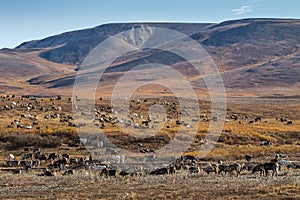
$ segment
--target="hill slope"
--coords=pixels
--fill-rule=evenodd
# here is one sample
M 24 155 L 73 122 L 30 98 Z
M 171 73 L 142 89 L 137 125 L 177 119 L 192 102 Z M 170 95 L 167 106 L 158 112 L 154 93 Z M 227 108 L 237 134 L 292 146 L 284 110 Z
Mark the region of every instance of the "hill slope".
M 39 40 L 25 42 L 13 50 L 0 50 L 0 69 L 2 73 L 1 77 L 8 80 L 8 77 L 20 78 L 19 84 L 9 81 L 1 83 L 3 87 L 9 85 L 13 87 L 19 85 L 21 89 L 25 86 L 29 88 L 37 86 L 50 93 L 70 93 L 77 69 L 91 50 L 108 37 L 120 32 L 137 28 L 142 25 L 167 28 L 185 33 L 202 45 L 215 61 L 222 75 L 226 89 L 230 93 L 238 93 L 264 95 L 266 91 L 270 93 L 270 88 L 276 88 L 277 92 L 289 95 L 297 93 L 295 88 L 299 88 L 300 76 L 300 20 L 280 19 L 245 19 L 222 22 L 218 24 L 176 23 L 142 23 L 108 24 L 89 29 L 69 32 Z M 111 85 L 129 69 L 136 66 L 150 62 L 170 65 L 189 78 L 197 89 L 205 89 L 205 85 L 201 77 L 192 70 L 189 64 L 175 55 L 165 52 L 150 50 L 140 52 L 134 52 L 119 60 L 109 69 L 106 75 L 107 84 Z M 88 76 L 95 72 L 91 71 L 81 76 Z M 5 88 L 0 92 L 8 92 L 10 88 Z

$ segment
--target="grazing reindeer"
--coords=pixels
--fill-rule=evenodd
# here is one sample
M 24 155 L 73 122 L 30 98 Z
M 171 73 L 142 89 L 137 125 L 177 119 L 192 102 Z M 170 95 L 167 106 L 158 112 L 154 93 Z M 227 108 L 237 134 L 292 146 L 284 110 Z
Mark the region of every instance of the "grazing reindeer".
M 272 170 L 273 174 L 272 172 L 272 176 L 276 175 L 276 176 L 278 175 L 279 165 L 280 164 L 273 162 L 269 162 L 271 163 L 266 163 L 264 164 L 265 176 L 268 176 L 268 171 L 271 170 Z
M 65 176 L 68 175 L 73 175 L 74 174 L 74 170 L 72 169 L 70 169 L 66 171 L 61 175 Z
M 252 170 L 252 173 L 259 172 L 260 172 L 260 176 L 263 176 L 265 173 L 264 164 L 260 164 L 256 165 Z
M 217 166 L 214 164 L 209 163 L 204 169 L 203 167 L 203 171 L 207 173 L 207 174 L 212 173 L 212 172 L 217 173 Z
M 242 170 L 243 166 L 243 164 L 235 163 L 237 164 L 231 164 L 226 167 L 225 167 L 224 171 L 227 172 L 225 171 L 229 172 L 230 175 L 233 175 L 233 171 L 236 171 L 236 176 L 238 177 Z
M 49 170 L 49 169 L 45 169 L 47 170 L 44 170 L 44 174 L 41 175 L 43 176 L 54 176 L 57 174 L 54 172 Z
M 247 155 L 249 154 L 245 155 L 245 160 L 246 158 L 247 162 L 250 162 L 253 157 L 252 155 Z
M 9 154 L 8 159 L 10 161 L 14 161 L 15 160 L 15 156 L 13 154 Z
M 112 176 L 118 177 L 116 176 L 118 176 L 120 172 L 118 170 L 114 169 L 105 168 L 101 171 L 101 175 Z
M 150 172 L 150 175 L 160 175 L 169 174 L 169 168 L 168 167 L 164 167 L 162 168 L 161 168 L 154 170 Z
M 7 166 L 12 167 L 21 165 L 20 164 L 20 162 L 16 160 L 11 160 L 7 161 Z
M 200 168 L 198 167 L 193 167 L 193 166 L 189 168 L 189 172 L 192 173 L 200 173 Z
M 218 170 L 218 174 L 220 174 L 224 172 L 225 174 L 229 171 L 226 170 L 229 165 L 227 164 L 218 164 L 217 168 Z

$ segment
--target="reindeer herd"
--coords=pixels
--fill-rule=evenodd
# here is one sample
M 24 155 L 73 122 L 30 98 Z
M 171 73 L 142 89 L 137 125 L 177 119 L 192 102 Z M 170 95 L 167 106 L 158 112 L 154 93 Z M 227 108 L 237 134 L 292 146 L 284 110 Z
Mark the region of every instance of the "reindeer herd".
M 126 170 L 119 166 L 126 166 L 125 156 L 114 155 L 105 159 L 95 159 L 90 155 L 88 158 L 84 157 L 77 158 L 65 153 L 61 155 L 56 153 L 42 153 L 40 149 L 34 149 L 32 153 L 29 153 L 26 147 L 27 151 L 17 157 L 12 154 L 8 155 L 6 164 L 2 168 L 15 174 L 28 173 L 42 170 L 42 172 L 36 175 L 43 176 L 68 175 L 79 174 L 83 171 L 95 172 L 102 176 L 127 176 L 150 175 L 166 175 L 179 174 L 184 172 L 192 174 L 210 174 L 236 176 L 259 173 L 260 176 L 268 176 L 270 171 L 272 176 L 277 176 L 281 170 L 300 170 L 300 163 L 286 160 L 287 156 L 288 155 L 276 154 L 274 159 L 272 159 L 266 162 L 252 162 L 253 156 L 249 155 L 245 155 L 245 160 L 240 162 L 231 162 L 218 160 L 218 162 L 204 162 L 196 157 L 187 155 L 178 157 L 172 164 L 165 164 L 165 166 L 154 169 L 147 169 L 142 163 L 138 166 Z
M 114 164 L 125 164 L 126 159 L 124 155 L 112 155 L 104 160 L 94 159 L 91 155 L 89 158 L 81 157 L 73 157 L 69 154 L 43 153 L 39 148 L 35 148 L 30 154 L 28 149 L 24 149 L 22 156 L 16 156 L 12 154 L 7 155 L 7 160 L 3 167 L 18 174 L 35 170 L 44 170 L 40 175 L 47 176 L 54 176 L 55 174 L 70 175 L 83 170 L 92 170 L 100 172 L 100 175 L 111 176 L 122 176 L 143 174 L 154 175 L 177 174 L 183 172 L 194 174 L 200 173 L 239 176 L 248 172 L 252 174 L 258 173 L 262 176 L 268 176 L 271 171 L 273 176 L 278 175 L 279 171 L 285 168 L 292 169 L 299 169 L 299 164 L 286 160 L 281 154 L 276 154 L 275 158 L 267 162 L 261 163 L 253 162 L 253 156 L 249 155 L 245 155 L 245 161 L 232 163 L 227 161 L 221 161 L 208 163 L 202 161 L 198 158 L 193 156 L 182 156 L 178 158 L 171 164 L 167 164 L 163 167 L 152 169 L 148 169 L 142 166 L 137 166 L 129 170 L 118 169 Z M 41 130 L 42 128 L 49 129 L 48 125 L 52 121 L 56 123 L 60 126 L 60 123 L 72 127 L 78 127 L 85 126 L 85 124 L 75 124 L 73 116 L 61 105 L 62 97 L 40 98 L 29 96 L 24 96 L 6 95 L 1 97 L 2 105 L 0 112 L 16 112 L 20 115 L 7 124 L 7 129 L 32 129 Z M 148 114 L 137 113 L 141 109 L 141 104 L 145 103 L 150 105 L 159 104 L 166 108 L 167 113 L 164 119 L 164 124 L 166 129 L 172 128 L 172 126 L 184 125 L 187 129 L 194 125 L 179 120 L 179 115 L 190 115 L 184 108 L 180 108 L 178 104 L 174 102 L 162 101 L 150 101 L 146 99 L 142 100 L 130 100 L 130 107 L 134 112 L 128 113 L 127 118 L 118 118 L 118 112 L 109 106 L 101 105 L 94 108 L 95 115 L 94 124 L 100 128 L 103 129 L 109 126 L 121 125 L 141 129 L 147 129 L 156 128 L 159 122 L 155 117 Z M 233 122 L 253 124 L 262 122 L 263 118 L 259 117 L 240 116 L 237 114 L 228 115 L 225 121 L 228 123 Z M 201 119 L 204 122 L 219 120 L 216 116 L 209 116 L 205 114 L 201 114 L 199 118 L 191 120 L 197 124 Z M 287 125 L 293 125 L 293 122 L 283 117 L 278 117 L 276 120 Z M 264 146 L 272 145 L 271 141 L 261 141 L 259 145 Z M 97 144 L 98 148 L 103 148 L 103 141 Z M 80 144 L 74 143 L 68 147 L 78 147 Z M 74 99 L 68 98 L 66 102 L 71 104 Z M 83 137 L 79 143 L 87 143 Z M 43 123 L 40 122 L 43 118 Z
M 163 120 L 164 128 L 168 129 L 174 126 L 185 126 L 187 129 L 197 125 L 201 119 L 202 122 L 216 121 L 218 120 L 218 116 L 209 116 L 204 113 L 200 114 L 199 117 L 191 115 L 186 108 L 181 108 L 178 102 L 168 101 L 166 100 L 162 101 L 143 99 L 145 100 L 135 99 L 129 100 L 130 113 L 125 117 L 119 118 L 119 113 L 110 106 L 106 105 L 95 105 L 94 112 L 95 116 L 94 121 L 94 125 L 102 129 L 111 126 L 123 126 L 141 129 L 149 128 L 157 128 L 159 123 Z M 16 116 L 6 126 L 7 130 L 12 128 L 33 130 L 48 129 L 50 123 L 62 124 L 71 127 L 80 127 L 88 125 L 83 123 L 75 125 L 74 118 L 71 114 L 71 103 L 79 100 L 75 98 L 70 98 L 64 99 L 60 96 L 55 97 L 41 98 L 25 95 L 21 96 L 9 95 L 0 96 L 2 103 L 2 107 L 0 107 L 0 112 L 10 113 L 15 112 L 20 116 Z M 242 116 L 235 114 L 226 116 L 225 123 L 237 121 L 240 124 L 246 123 L 251 124 L 258 123 L 263 121 L 262 117 L 258 116 L 252 118 L 246 115 Z M 153 116 L 143 113 L 145 111 L 143 105 L 152 106 L 156 104 L 165 107 L 166 114 L 162 120 L 159 115 Z M 294 122 L 284 117 L 277 117 L 276 120 L 287 125 L 293 125 Z M 180 116 L 186 116 L 192 118 L 192 123 L 188 123 L 184 121 L 180 120 Z M 104 101 L 101 97 L 99 102 Z M 265 145 L 270 145 L 267 141 Z M 66 103 L 68 104 L 62 104 L 62 102 Z

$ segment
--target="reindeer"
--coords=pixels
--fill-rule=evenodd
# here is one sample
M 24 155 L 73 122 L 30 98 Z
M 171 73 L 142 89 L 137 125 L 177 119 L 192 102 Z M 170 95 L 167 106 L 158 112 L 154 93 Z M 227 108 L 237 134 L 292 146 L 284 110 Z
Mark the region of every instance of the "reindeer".
M 256 172 L 260 172 L 260 176 L 263 176 L 265 173 L 264 164 L 259 164 L 255 166 L 252 170 L 252 174 Z
M 218 174 L 220 174 L 224 172 L 225 174 L 229 171 L 227 169 L 229 165 L 224 163 L 223 165 L 223 163 L 219 163 L 217 166 Z
M 66 171 L 61 175 L 65 176 L 68 175 L 73 175 L 74 174 L 74 170 L 72 169 L 70 169 Z
M 276 176 L 278 175 L 279 165 L 279 164 L 275 162 L 271 162 L 269 163 L 264 163 L 265 176 L 268 176 L 268 171 L 272 170 L 273 174 L 272 172 L 272 176 L 276 175 Z
M 200 173 L 200 168 L 195 166 L 191 166 L 190 168 L 189 166 L 189 172 L 192 173 Z
M 208 165 L 204 168 L 203 167 L 203 171 L 207 173 L 207 174 L 212 173 L 212 172 L 217 173 L 217 166 L 214 164 L 208 163 L 210 164 L 206 164 Z
M 112 176 L 118 177 L 116 176 L 118 176 L 120 172 L 118 170 L 114 169 L 104 168 L 103 170 L 102 168 L 101 175 Z
M 44 174 L 41 176 L 54 176 L 57 174 L 55 172 L 48 170 L 50 169 L 45 169 L 47 170 L 44 170 Z
M 234 164 L 230 164 L 226 167 L 225 167 L 224 171 L 227 172 L 229 172 L 230 175 L 233 175 L 233 171 L 236 171 L 236 176 L 238 177 L 242 170 L 243 166 L 243 164 L 236 163 Z
M 252 155 L 247 155 L 249 154 L 245 155 L 245 160 L 246 158 L 247 162 L 250 162 L 253 157 Z
M 162 168 L 161 168 L 154 170 L 150 172 L 150 175 L 160 175 L 169 174 L 169 170 L 168 167 L 164 167 Z
M 12 167 L 21 165 L 20 164 L 20 162 L 16 160 L 8 160 L 7 162 L 7 166 Z

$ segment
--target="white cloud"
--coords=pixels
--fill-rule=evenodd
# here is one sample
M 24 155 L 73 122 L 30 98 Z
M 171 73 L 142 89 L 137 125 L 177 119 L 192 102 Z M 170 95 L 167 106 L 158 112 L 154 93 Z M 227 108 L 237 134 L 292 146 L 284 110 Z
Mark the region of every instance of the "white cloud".
M 248 0 L 248 3 L 254 3 L 259 2 L 259 0 Z
M 236 9 L 232 9 L 232 13 L 233 12 L 238 15 L 244 14 L 252 11 L 251 6 L 245 5 L 247 6 L 241 6 L 240 8 Z

